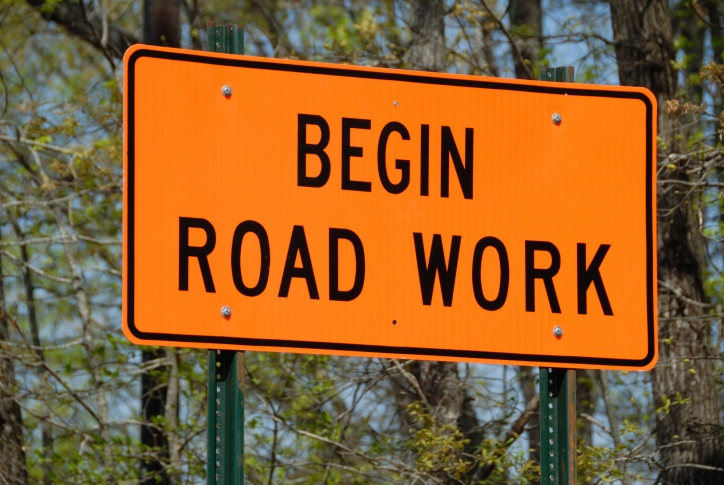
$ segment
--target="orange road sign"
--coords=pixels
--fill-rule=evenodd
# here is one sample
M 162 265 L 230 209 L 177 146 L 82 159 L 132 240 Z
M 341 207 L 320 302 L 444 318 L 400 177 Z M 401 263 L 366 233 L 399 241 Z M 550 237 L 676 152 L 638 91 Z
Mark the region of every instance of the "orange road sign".
M 657 359 L 655 186 L 656 100 L 647 89 L 523 81 L 255 58 L 135 45 L 125 54 L 123 323 L 126 336 L 137 344 L 409 358 L 583 368 L 650 369 Z

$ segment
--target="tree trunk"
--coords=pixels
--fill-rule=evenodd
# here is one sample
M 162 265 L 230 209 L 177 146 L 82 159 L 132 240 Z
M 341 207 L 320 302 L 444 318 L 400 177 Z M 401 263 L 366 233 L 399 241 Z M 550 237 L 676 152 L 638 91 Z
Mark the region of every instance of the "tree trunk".
M 704 317 L 706 299 L 702 278 L 706 267 L 703 261 L 703 244 L 689 202 L 684 195 L 660 188 L 658 195 L 658 236 L 659 290 L 659 362 L 652 372 L 652 387 L 655 406 L 664 409 L 657 414 L 656 437 L 663 468 L 658 482 L 664 484 L 681 484 L 714 485 L 722 482 L 723 473 L 698 467 L 722 467 L 724 459 L 724 441 L 718 434 L 719 419 L 715 388 L 713 360 L 708 360 L 714 353 L 710 345 L 710 322 Z M 674 98 L 677 87 L 677 75 L 672 66 L 676 54 L 673 42 L 673 32 L 668 4 L 665 0 L 609 0 L 620 81 L 622 85 L 645 86 L 655 93 L 661 107 L 665 100 Z M 671 137 L 675 128 L 673 121 L 660 114 L 660 133 Z M 687 178 L 683 170 L 666 171 L 663 177 Z M 688 403 L 677 403 L 677 394 L 681 396 L 681 401 L 691 399 Z M 667 141 L 670 149 L 676 149 L 670 137 Z
M 181 28 L 180 13 L 180 0 L 144 0 L 144 23 L 143 27 L 144 41 L 146 44 L 172 47 L 180 47 Z
M 23 434 L 21 410 L 15 394 L 16 386 L 13 361 L 10 357 L 0 354 L 0 483 L 17 484 L 27 484 L 27 473 L 23 443 Z M 2 264 L 2 260 L 0 256 L 0 350 L 3 343 L 9 340 L 8 318 L 6 310 Z
M 465 388 L 459 376 L 457 363 L 426 361 L 417 361 L 409 369 L 416 379 L 430 407 L 430 411 L 439 424 L 457 427 L 469 442 L 465 449 L 466 453 L 476 454 L 483 439 L 473 405 L 474 401 L 467 396 Z M 413 69 L 433 71 L 442 71 L 447 67 L 445 39 L 445 3 L 441 0 L 416 0 L 410 4 L 413 12 L 412 27 L 413 40 L 407 54 L 407 59 Z M 436 478 L 449 483 L 461 483 L 443 472 Z M 470 478 L 476 474 L 476 468 L 472 467 L 469 471 Z
M 48 402 L 53 391 L 48 381 L 49 376 L 45 367 L 41 365 L 36 367 L 40 390 L 39 399 L 42 403 L 40 414 L 40 422 L 44 460 L 43 467 L 43 485 L 51 484 L 51 477 L 53 466 L 53 438 L 52 429 L 49 419 L 51 412 Z M 41 362 L 46 362 L 40 339 L 35 298 L 35 289 L 30 271 L 27 266 L 31 263 L 27 244 L 22 244 L 20 248 L 22 260 L 25 266 L 21 270 L 25 292 L 32 344 L 35 348 L 35 352 Z M 16 219 L 11 219 L 11 224 L 18 240 L 23 242 L 26 237 Z
M 457 428 L 461 424 L 467 425 L 467 430 L 461 429 L 464 435 L 476 429 L 478 425 L 471 403 L 468 402 L 467 412 L 463 413 L 463 406 L 465 402 L 465 390 L 458 374 L 458 364 L 453 362 L 417 361 L 410 368 L 411 373 L 417 380 L 426 400 L 429 405 L 429 410 L 438 425 Z M 435 478 L 442 482 L 451 484 L 460 482 L 444 471 L 435 472 Z
M 542 17 L 541 0 L 510 0 L 509 5 L 509 16 L 513 33 L 517 38 L 516 43 L 520 56 L 514 55 L 513 59 L 516 77 L 520 79 L 529 79 L 528 72 L 532 72 L 535 65 L 539 60 L 539 55 L 542 45 L 541 39 L 542 27 Z M 529 71 L 524 65 L 524 63 L 528 65 Z
M 167 358 L 169 362 L 169 370 L 165 408 L 165 414 L 168 426 L 166 432 L 169 450 L 169 457 L 171 468 L 169 475 L 171 485 L 182 483 L 181 477 L 183 465 L 181 455 L 181 437 L 179 433 L 180 380 L 179 371 L 179 354 L 178 349 L 170 347 L 165 349 Z
M 413 69 L 431 71 L 443 71 L 447 66 L 444 25 L 445 13 L 445 3 L 441 0 L 417 0 L 411 2 L 413 11 L 412 30 L 413 38 L 407 54 L 407 60 Z
M 464 452 L 469 456 L 478 456 L 484 439 L 482 428 L 475 411 L 475 406 L 476 400 L 468 395 L 463 382 L 462 384 L 463 400 L 460 415 L 457 421 L 458 428 L 462 433 L 464 439 L 469 441 L 464 448 Z M 479 461 L 476 465 L 468 469 L 467 473 L 467 477 L 471 480 L 470 483 L 476 483 L 475 480 L 480 480 L 484 464 Z
M 660 102 L 674 97 L 677 87 L 677 78 L 671 62 L 675 60 L 676 53 L 673 42 L 673 32 L 668 4 L 661 0 L 609 0 L 620 84 L 625 85 L 647 87 L 656 95 Z
M 144 424 L 141 428 L 141 443 L 146 447 L 156 448 L 160 451 L 142 459 L 140 465 L 140 484 L 170 485 L 172 481 L 166 467 L 171 455 L 166 434 L 152 423 L 159 418 L 166 418 L 168 382 L 169 368 L 164 365 L 142 375 L 141 392 L 141 417 Z M 180 0 L 144 0 L 144 16 L 143 27 L 144 43 L 172 47 L 180 47 L 181 24 L 180 19 Z M 142 360 L 144 365 L 159 359 L 166 359 L 167 355 L 163 348 L 148 347 L 142 351 Z M 176 403 L 169 403 L 177 413 L 178 408 Z M 175 400 L 177 396 L 172 396 Z
M 539 59 L 539 52 L 541 48 L 542 17 L 541 0 L 509 0 L 509 16 L 512 27 L 513 34 L 517 34 L 516 46 L 518 52 L 513 51 L 512 59 L 514 64 L 516 79 L 528 79 L 533 66 Z M 540 465 L 540 412 L 531 416 L 526 432 L 529 440 L 529 457 L 536 465 Z M 526 403 L 530 402 L 538 396 L 538 385 L 536 381 L 534 370 L 530 367 L 519 366 L 517 371 L 522 392 Z M 540 481 L 535 481 L 532 485 L 537 485 Z
M 169 448 L 166 436 L 153 422 L 159 418 L 164 418 L 167 388 L 166 383 L 167 368 L 161 365 L 159 368 L 143 373 L 141 377 L 141 417 L 143 424 L 141 428 L 141 442 L 144 447 L 158 449 L 159 451 L 141 459 L 140 468 L 140 483 L 144 485 L 171 485 L 165 467 L 169 459 Z M 143 364 L 147 365 L 154 360 L 165 358 L 165 350 L 151 347 L 142 351 Z

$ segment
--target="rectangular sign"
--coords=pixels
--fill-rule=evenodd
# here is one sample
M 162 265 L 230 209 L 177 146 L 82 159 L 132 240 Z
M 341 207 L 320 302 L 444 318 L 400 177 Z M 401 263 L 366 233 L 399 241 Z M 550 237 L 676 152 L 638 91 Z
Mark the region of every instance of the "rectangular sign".
M 656 99 L 643 88 L 536 82 L 266 59 L 135 45 L 125 53 L 125 142 L 123 319 L 126 336 L 137 344 L 409 358 L 583 368 L 650 369 L 657 358 L 655 187 Z

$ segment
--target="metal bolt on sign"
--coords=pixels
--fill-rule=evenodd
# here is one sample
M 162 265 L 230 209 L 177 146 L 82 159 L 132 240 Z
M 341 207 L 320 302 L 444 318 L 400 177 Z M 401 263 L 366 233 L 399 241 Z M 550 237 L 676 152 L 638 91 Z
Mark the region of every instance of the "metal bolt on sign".
M 232 313 L 231 308 L 227 306 L 223 306 L 221 309 L 221 315 L 226 318 L 228 318 L 230 317 Z
M 226 97 L 230 97 L 232 94 L 232 89 L 230 86 L 226 85 L 225 84 L 222 88 L 222 94 Z
M 555 125 L 560 125 L 562 121 L 562 118 L 560 114 L 556 113 L 555 112 L 552 116 L 552 120 Z
M 563 329 L 559 326 L 555 326 L 553 330 L 553 333 L 555 337 L 562 337 L 563 333 Z

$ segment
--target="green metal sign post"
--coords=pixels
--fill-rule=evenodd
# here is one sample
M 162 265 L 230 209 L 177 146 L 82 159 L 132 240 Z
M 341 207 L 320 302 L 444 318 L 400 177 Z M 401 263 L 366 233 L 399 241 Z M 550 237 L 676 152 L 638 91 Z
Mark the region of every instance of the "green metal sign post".
M 209 352 L 208 373 L 208 432 L 207 485 L 244 485 L 244 385 L 243 352 L 220 350 L 213 350 Z M 207 29 L 207 51 L 234 54 L 244 54 L 244 30 L 237 25 L 223 26 L 214 26 L 210 23 Z
M 541 484 L 562 485 L 571 485 L 576 483 L 576 431 L 575 370 L 543 368 L 540 371 L 540 387 L 541 461 Z
M 207 485 L 242 485 L 244 481 L 243 458 L 244 436 L 243 352 L 227 351 L 209 351 L 208 418 L 208 444 Z
M 539 375 L 540 381 L 541 467 L 541 484 L 560 485 L 575 485 L 576 478 L 576 370 L 548 368 L 541 368 Z M 574 82 L 574 70 L 573 66 L 552 68 L 541 66 L 538 80 L 558 82 Z

